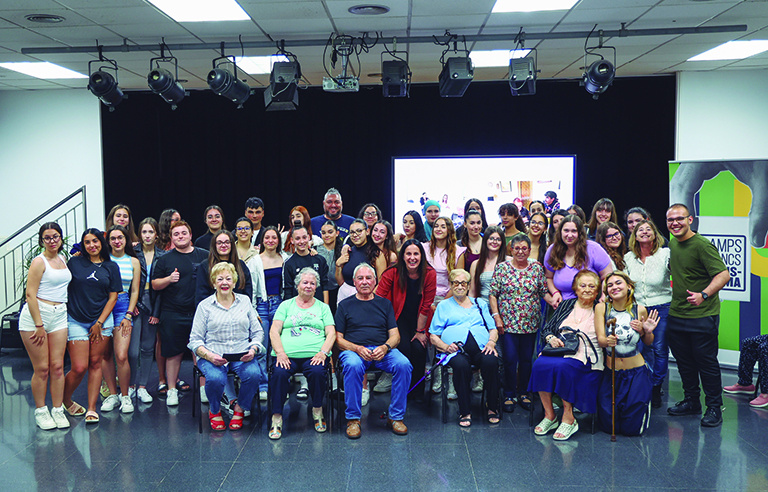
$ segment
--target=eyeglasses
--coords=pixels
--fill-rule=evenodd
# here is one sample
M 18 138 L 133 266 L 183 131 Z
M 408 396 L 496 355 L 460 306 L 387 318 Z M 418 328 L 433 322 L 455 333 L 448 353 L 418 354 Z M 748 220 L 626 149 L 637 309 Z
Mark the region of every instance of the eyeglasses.
M 676 222 L 681 223 L 685 221 L 689 216 L 690 215 L 688 215 L 684 216 L 672 217 L 666 219 L 666 223 L 668 224 L 672 224 Z
M 58 241 L 61 237 L 60 235 L 56 235 L 52 236 L 45 236 L 42 238 L 44 242 L 54 242 Z
M 359 229 L 357 230 L 350 230 L 349 234 L 351 235 L 349 236 L 357 236 L 363 233 L 364 231 L 364 229 Z
M 536 225 L 542 227 L 544 227 L 546 224 L 544 222 L 538 221 L 530 221 L 530 225 Z
M 489 239 L 488 237 L 488 242 L 494 242 L 498 243 L 502 242 L 502 239 L 497 237 L 490 237 Z
M 467 287 L 469 283 L 470 282 L 464 281 L 453 281 L 452 284 L 453 286 L 458 287 Z
M 526 247 L 517 247 L 513 248 L 513 251 L 516 253 L 523 253 L 528 252 L 530 248 Z
M 608 234 L 604 237 L 607 239 L 615 239 L 620 237 L 621 236 L 621 232 L 618 231 L 612 234 Z
M 242 227 L 236 227 L 236 231 L 239 232 L 250 231 L 252 227 L 246 226 Z
M 216 241 L 216 245 L 218 246 L 229 245 L 231 244 L 231 241 L 229 240 L 223 240 L 219 241 Z
M 365 212 L 364 215 L 366 217 L 376 217 L 379 215 L 375 212 Z

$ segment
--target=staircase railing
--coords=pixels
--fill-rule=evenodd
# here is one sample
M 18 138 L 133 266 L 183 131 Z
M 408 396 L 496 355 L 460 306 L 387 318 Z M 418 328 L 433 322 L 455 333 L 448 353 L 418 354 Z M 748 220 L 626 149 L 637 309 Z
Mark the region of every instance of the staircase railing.
M 0 279 L 2 286 L 0 293 L 0 316 L 16 310 L 24 296 L 26 273 L 30 257 L 38 248 L 38 229 L 43 222 L 54 221 L 60 225 L 66 245 L 70 246 L 79 239 L 79 234 L 85 229 L 87 222 L 86 187 L 83 186 L 55 204 L 0 243 Z

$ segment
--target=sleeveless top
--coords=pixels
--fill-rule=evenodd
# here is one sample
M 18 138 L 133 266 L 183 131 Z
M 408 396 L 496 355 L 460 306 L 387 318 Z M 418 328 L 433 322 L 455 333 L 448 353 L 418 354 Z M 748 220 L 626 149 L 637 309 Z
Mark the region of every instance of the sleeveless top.
M 118 258 L 110 254 L 111 259 L 117 264 L 119 270 L 122 283 L 123 292 L 130 293 L 131 285 L 133 277 L 133 269 L 131 261 L 131 256 L 124 254 L 122 257 Z
M 45 268 L 41 278 L 36 297 L 47 301 L 63 303 L 67 302 L 68 298 L 68 285 L 72 278 L 71 273 L 68 268 L 60 269 L 54 269 L 42 253 L 39 257 L 44 260 Z M 59 254 L 58 256 L 66 266 L 66 260 Z
M 473 263 L 478 259 L 480 255 L 479 254 L 475 254 L 468 248 L 467 248 L 464 253 L 465 259 L 465 265 L 464 269 L 469 272 L 470 269 L 472 264 Z M 486 299 L 487 301 L 487 297 L 486 295 Z
M 627 311 L 618 311 L 612 306 L 606 319 L 616 318 L 615 333 L 617 337 L 616 353 L 617 357 L 628 358 L 638 354 L 638 344 L 641 338 L 639 333 L 630 327 L 630 322 L 634 317 Z M 606 336 L 613 334 L 612 329 L 606 325 Z M 612 347 L 607 347 L 608 356 L 612 354 Z M 632 310 L 636 317 L 636 304 Z
M 489 297 L 491 281 L 492 281 L 493 271 L 488 272 L 482 272 L 479 277 L 480 283 L 480 290 L 478 298 L 481 298 L 487 302 Z
M 349 253 L 349 261 L 343 266 L 342 271 L 343 278 L 346 284 L 350 286 L 354 286 L 354 269 L 361 263 L 368 262 L 367 255 L 365 249 L 367 249 L 368 243 L 366 243 L 363 250 L 355 246 L 351 246 Z
M 282 267 L 273 267 L 275 268 L 264 269 L 264 273 L 266 290 L 268 296 L 280 295 L 280 288 L 282 281 Z

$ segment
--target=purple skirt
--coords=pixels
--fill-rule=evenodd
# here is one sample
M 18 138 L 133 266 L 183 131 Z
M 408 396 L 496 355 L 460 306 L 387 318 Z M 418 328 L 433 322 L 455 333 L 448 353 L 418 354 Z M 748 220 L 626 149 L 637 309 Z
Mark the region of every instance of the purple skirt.
M 589 366 L 582 363 L 578 360 L 571 358 L 539 356 L 533 364 L 529 391 L 541 391 L 555 393 L 563 400 L 572 404 L 581 411 L 587 413 L 595 413 L 597 409 L 597 395 L 601 379 L 602 371 L 591 370 Z

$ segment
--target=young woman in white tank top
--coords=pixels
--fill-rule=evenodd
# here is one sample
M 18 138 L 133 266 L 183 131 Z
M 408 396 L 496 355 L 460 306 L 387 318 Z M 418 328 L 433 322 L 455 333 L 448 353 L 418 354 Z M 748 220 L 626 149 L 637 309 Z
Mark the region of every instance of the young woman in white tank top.
M 67 342 L 67 313 L 66 309 L 67 289 L 71 276 L 64 259 L 59 254 L 63 247 L 62 229 L 54 222 L 49 222 L 42 225 L 38 234 L 38 244 L 44 248 L 43 252 L 31 262 L 27 277 L 26 302 L 21 313 L 19 323 L 20 334 L 34 369 L 31 384 L 35 407 L 35 419 L 38 426 L 42 429 L 66 428 L 70 426 L 63 407 L 64 375 L 64 354 Z M 50 413 L 45 403 L 48 382 L 50 378 L 52 409 Z

